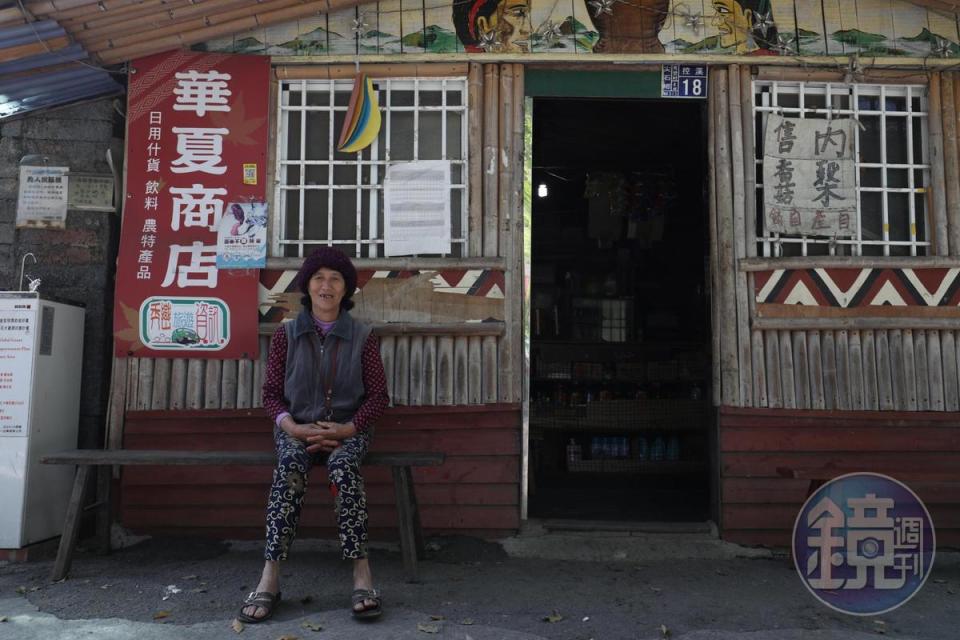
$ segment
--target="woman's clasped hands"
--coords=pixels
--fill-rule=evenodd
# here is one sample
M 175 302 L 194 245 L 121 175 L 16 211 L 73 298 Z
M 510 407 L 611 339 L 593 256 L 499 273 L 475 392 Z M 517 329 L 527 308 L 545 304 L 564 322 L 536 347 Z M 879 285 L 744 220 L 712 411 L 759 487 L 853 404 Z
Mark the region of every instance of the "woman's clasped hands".
M 342 441 L 355 435 L 357 431 L 353 423 L 340 423 L 324 421 L 318 421 L 313 424 L 305 425 L 308 429 L 304 439 L 308 445 L 306 450 L 311 453 L 320 452 L 329 453 L 341 445 Z

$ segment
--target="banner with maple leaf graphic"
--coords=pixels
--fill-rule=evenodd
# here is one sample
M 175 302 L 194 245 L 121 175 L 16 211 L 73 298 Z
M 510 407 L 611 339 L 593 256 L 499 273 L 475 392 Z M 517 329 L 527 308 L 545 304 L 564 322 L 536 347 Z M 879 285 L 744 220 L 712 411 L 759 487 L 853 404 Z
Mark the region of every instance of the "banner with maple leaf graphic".
M 175 51 L 136 60 L 131 64 L 128 95 L 127 176 L 117 271 L 114 322 L 115 353 L 119 356 L 235 359 L 258 357 L 258 269 L 217 269 L 217 229 L 221 218 L 235 205 L 257 204 L 262 210 L 266 192 L 265 181 L 268 134 L 269 61 L 267 57 Z

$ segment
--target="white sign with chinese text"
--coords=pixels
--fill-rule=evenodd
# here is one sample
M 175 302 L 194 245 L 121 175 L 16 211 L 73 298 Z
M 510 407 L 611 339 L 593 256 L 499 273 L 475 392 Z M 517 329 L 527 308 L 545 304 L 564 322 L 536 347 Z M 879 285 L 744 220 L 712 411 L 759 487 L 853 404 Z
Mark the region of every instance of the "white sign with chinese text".
M 450 254 L 451 236 L 451 161 L 433 160 L 397 163 L 389 166 L 384 181 L 384 236 L 386 256 L 425 254 Z
M 68 167 L 56 166 L 38 166 L 22 165 L 20 169 L 20 177 L 16 218 L 16 227 L 49 227 L 64 228 L 68 205 Z
M 68 199 L 70 208 L 81 210 L 111 212 L 115 211 L 114 198 L 114 180 L 113 175 L 71 174 L 68 192 Z
M 855 122 L 851 119 L 798 119 L 769 114 L 764 139 L 763 172 L 765 232 L 770 233 L 783 233 L 833 237 L 857 235 L 855 143 Z
M 37 311 L 38 300 L 12 296 L 0 298 L 0 436 L 26 436 L 29 417 L 29 401 L 33 379 L 35 339 L 35 322 Z

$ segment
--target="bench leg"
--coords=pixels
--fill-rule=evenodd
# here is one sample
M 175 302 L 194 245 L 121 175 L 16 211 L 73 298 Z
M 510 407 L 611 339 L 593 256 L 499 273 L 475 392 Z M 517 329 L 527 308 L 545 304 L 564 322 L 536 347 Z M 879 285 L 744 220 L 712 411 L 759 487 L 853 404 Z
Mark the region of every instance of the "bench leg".
M 414 509 L 410 499 L 412 486 L 409 467 L 395 466 L 391 468 L 393 477 L 398 515 L 401 551 L 408 582 L 418 582 L 416 538 L 414 515 Z
M 90 465 L 78 465 L 71 497 L 68 506 L 58 550 L 51 577 L 51 581 L 59 581 L 66 577 L 69 571 L 78 534 L 84 494 L 91 469 Z
M 406 478 L 409 502 L 411 509 L 413 530 L 416 553 L 418 558 L 423 558 L 426 552 L 419 512 L 418 503 L 415 492 L 415 487 L 412 477 L 412 469 L 409 467 L 403 467 L 403 473 Z
M 103 555 L 110 554 L 111 500 L 112 466 L 98 466 L 97 471 L 97 506 L 96 527 L 98 542 L 98 553 Z

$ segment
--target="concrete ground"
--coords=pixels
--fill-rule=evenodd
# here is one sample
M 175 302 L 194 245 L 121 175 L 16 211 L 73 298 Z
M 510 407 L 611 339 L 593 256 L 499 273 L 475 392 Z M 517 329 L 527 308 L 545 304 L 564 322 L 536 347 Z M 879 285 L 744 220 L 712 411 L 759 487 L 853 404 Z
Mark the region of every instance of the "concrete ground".
M 432 539 L 419 584 L 405 583 L 400 553 L 386 545 L 371 554 L 375 579 L 384 594 L 385 614 L 375 623 L 358 623 L 349 616 L 350 571 L 331 543 L 299 540 L 283 572 L 283 601 L 272 621 L 235 630 L 231 625 L 241 599 L 254 586 L 262 563 L 260 545 L 248 542 L 221 543 L 191 539 L 149 539 L 106 556 L 81 554 L 75 559 L 69 579 L 53 584 L 48 581 L 52 561 L 0 565 L 0 639 L 15 640 L 134 639 L 138 640 L 331 639 L 588 640 L 679 638 L 685 640 L 859 640 L 878 636 L 942 640 L 960 637 L 960 553 L 938 553 L 933 573 L 924 588 L 903 607 L 878 617 L 861 618 L 836 613 L 815 600 L 806 590 L 788 558 L 722 543 L 704 533 L 548 532 L 533 526 L 515 538 L 492 543 L 464 537 Z

